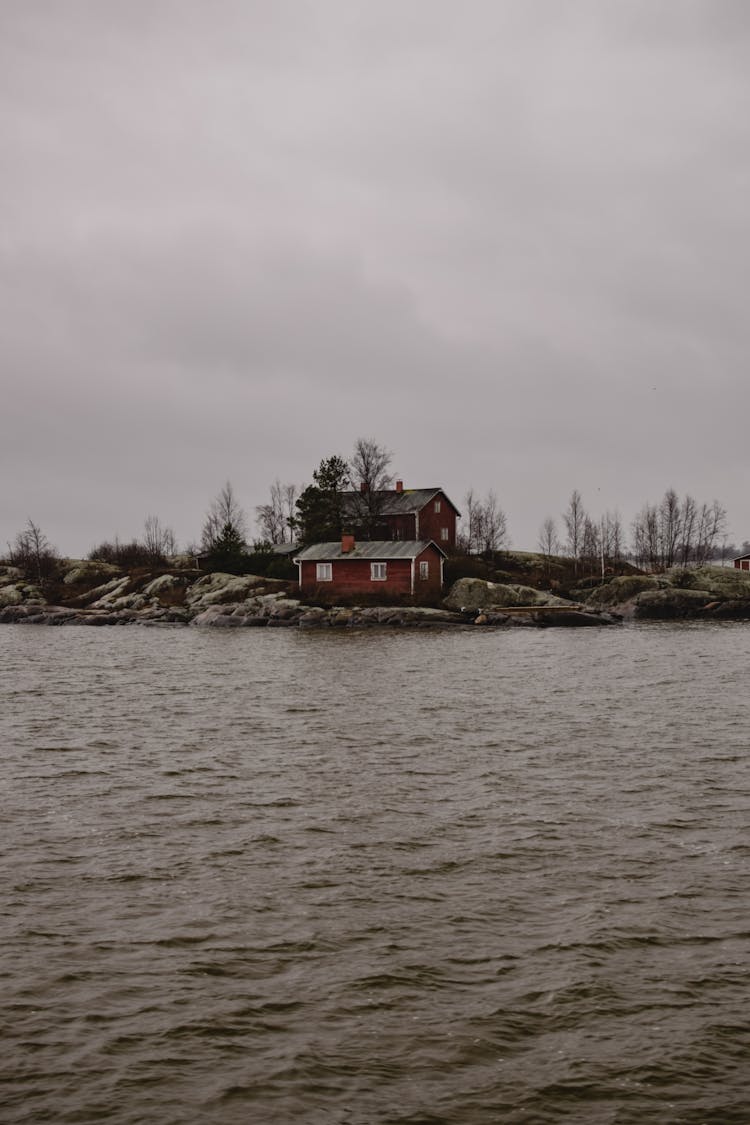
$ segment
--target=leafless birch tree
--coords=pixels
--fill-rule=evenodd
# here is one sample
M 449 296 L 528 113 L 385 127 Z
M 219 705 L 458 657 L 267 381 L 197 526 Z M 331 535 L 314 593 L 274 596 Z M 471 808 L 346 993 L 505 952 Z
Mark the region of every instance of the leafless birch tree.
M 256 507 L 256 519 L 263 541 L 273 544 L 277 544 L 291 541 L 296 501 L 298 494 L 297 486 L 293 484 L 283 484 L 277 477 L 270 488 L 270 502 Z
M 177 550 L 176 539 L 172 528 L 162 525 L 158 517 L 154 515 L 148 515 L 144 522 L 144 529 L 143 544 L 147 554 L 153 562 L 160 562 L 167 556 L 176 554 Z
M 59 555 L 39 526 L 29 519 L 25 529 L 17 534 L 13 544 L 9 544 L 8 560 L 10 564 L 22 570 L 29 579 L 37 582 L 41 585 L 53 575 L 59 562 Z
M 373 438 L 359 438 L 355 443 L 353 455 L 349 463 L 349 473 L 355 493 L 353 500 L 355 519 L 366 536 L 372 536 L 379 522 L 385 499 L 384 493 L 391 488 L 393 478 L 389 471 L 392 455 L 385 447 L 380 445 Z
M 563 522 L 566 530 L 567 538 L 566 544 L 568 553 L 574 560 L 574 569 L 577 574 L 583 545 L 584 528 L 586 517 L 580 493 L 575 489 L 570 496 L 567 509 L 563 514 Z
M 227 481 L 219 493 L 211 503 L 205 518 L 202 531 L 201 542 L 202 550 L 209 552 L 214 549 L 228 528 L 242 540 L 246 538 L 247 527 L 245 514 L 238 501 L 231 482 Z

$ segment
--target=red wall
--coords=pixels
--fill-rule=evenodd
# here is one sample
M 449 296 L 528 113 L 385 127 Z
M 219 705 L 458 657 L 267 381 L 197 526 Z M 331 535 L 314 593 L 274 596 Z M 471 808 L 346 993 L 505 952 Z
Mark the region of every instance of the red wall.
M 335 592 L 345 594 L 411 594 L 411 562 L 407 559 L 386 559 L 388 578 L 384 581 L 372 581 L 370 575 L 370 560 L 341 560 L 332 560 L 333 582 L 318 582 L 316 575 L 316 561 L 302 561 L 302 581 L 301 588 L 303 592 L 312 593 L 318 587 L 321 593 Z
M 414 594 L 417 599 L 439 595 L 441 591 L 441 557 L 434 548 L 428 547 L 415 559 L 415 575 Z M 429 565 L 429 576 L 426 580 L 419 577 L 419 565 L 420 561 L 427 561 Z
M 384 529 L 387 531 L 383 536 L 384 539 L 392 538 L 403 540 L 412 540 L 416 539 L 416 520 L 414 514 L 406 514 L 404 515 L 391 515 L 383 516 Z
M 370 560 L 342 559 L 332 561 L 333 580 L 329 582 L 318 582 L 316 575 L 316 561 L 303 561 L 301 565 L 301 590 L 310 595 L 317 590 L 322 595 L 345 594 L 349 595 L 366 594 L 372 596 L 411 595 L 411 559 L 387 559 L 387 579 L 383 581 L 372 581 L 370 575 Z M 441 587 L 440 555 L 429 546 L 415 559 L 415 597 L 419 598 L 439 594 Z M 419 565 L 420 561 L 429 561 L 429 579 L 419 579 Z
M 418 538 L 432 540 L 444 550 L 455 548 L 456 538 L 456 513 L 443 493 L 437 493 L 419 513 L 419 525 Z M 447 527 L 449 535 L 447 540 L 441 539 L 441 529 Z M 439 500 L 442 508 L 438 514 L 434 510 L 435 500 Z

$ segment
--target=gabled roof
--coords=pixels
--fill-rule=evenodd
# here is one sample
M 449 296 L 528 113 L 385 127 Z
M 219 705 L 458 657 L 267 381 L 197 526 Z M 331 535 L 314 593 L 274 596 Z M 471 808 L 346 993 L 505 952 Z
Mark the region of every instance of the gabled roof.
M 414 559 L 428 547 L 432 546 L 445 558 L 446 554 L 433 540 L 404 540 L 364 541 L 356 543 L 353 549 L 346 552 L 342 551 L 342 545 L 340 541 L 312 544 L 295 557 L 294 562 L 309 561 L 333 561 L 343 559 L 367 560 Z
M 732 560 L 733 562 L 742 561 L 750 558 L 750 553 L 746 553 L 739 556 L 734 557 Z
M 384 515 L 390 515 L 409 514 L 421 511 L 435 496 L 442 495 L 460 517 L 459 511 L 441 487 L 437 487 L 419 489 L 385 490 L 376 494 L 384 499 L 380 511 Z M 348 491 L 343 494 L 345 511 L 357 510 L 357 506 L 363 494 L 357 491 Z

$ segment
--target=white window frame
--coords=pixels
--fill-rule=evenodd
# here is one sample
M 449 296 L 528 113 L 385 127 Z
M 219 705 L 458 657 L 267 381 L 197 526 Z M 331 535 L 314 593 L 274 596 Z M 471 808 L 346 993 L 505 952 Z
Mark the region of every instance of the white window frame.
M 429 560 L 422 560 L 419 564 L 419 574 L 420 580 L 429 580 Z
M 329 562 L 316 562 L 316 578 L 317 582 L 328 582 L 332 581 L 332 564 Z
M 371 581 L 387 581 L 387 562 L 371 562 Z
M 449 540 L 449 527 L 441 527 L 441 541 L 446 542 Z
M 441 509 L 441 500 L 437 498 L 434 502 L 434 512 L 436 513 L 440 513 Z

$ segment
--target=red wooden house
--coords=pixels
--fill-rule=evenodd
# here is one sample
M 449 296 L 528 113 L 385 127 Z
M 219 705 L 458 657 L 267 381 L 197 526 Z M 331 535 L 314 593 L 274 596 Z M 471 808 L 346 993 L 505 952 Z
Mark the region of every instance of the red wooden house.
M 443 582 L 443 564 L 446 554 L 436 543 L 425 540 L 385 540 L 357 542 L 352 534 L 343 534 L 341 541 L 314 544 L 299 553 L 294 560 L 298 567 L 300 592 L 328 598 L 332 595 L 390 597 L 413 597 L 419 600 L 439 596 Z
M 734 568 L 742 570 L 750 571 L 750 554 L 744 554 L 733 559 Z
M 441 488 L 404 489 L 402 481 L 397 480 L 395 489 L 377 493 L 377 524 L 371 538 L 398 540 L 412 540 L 433 541 L 446 551 L 455 549 L 457 520 L 461 513 Z M 344 498 L 344 512 L 353 525 L 361 523 L 363 512 L 366 506 L 362 493 L 348 491 Z

